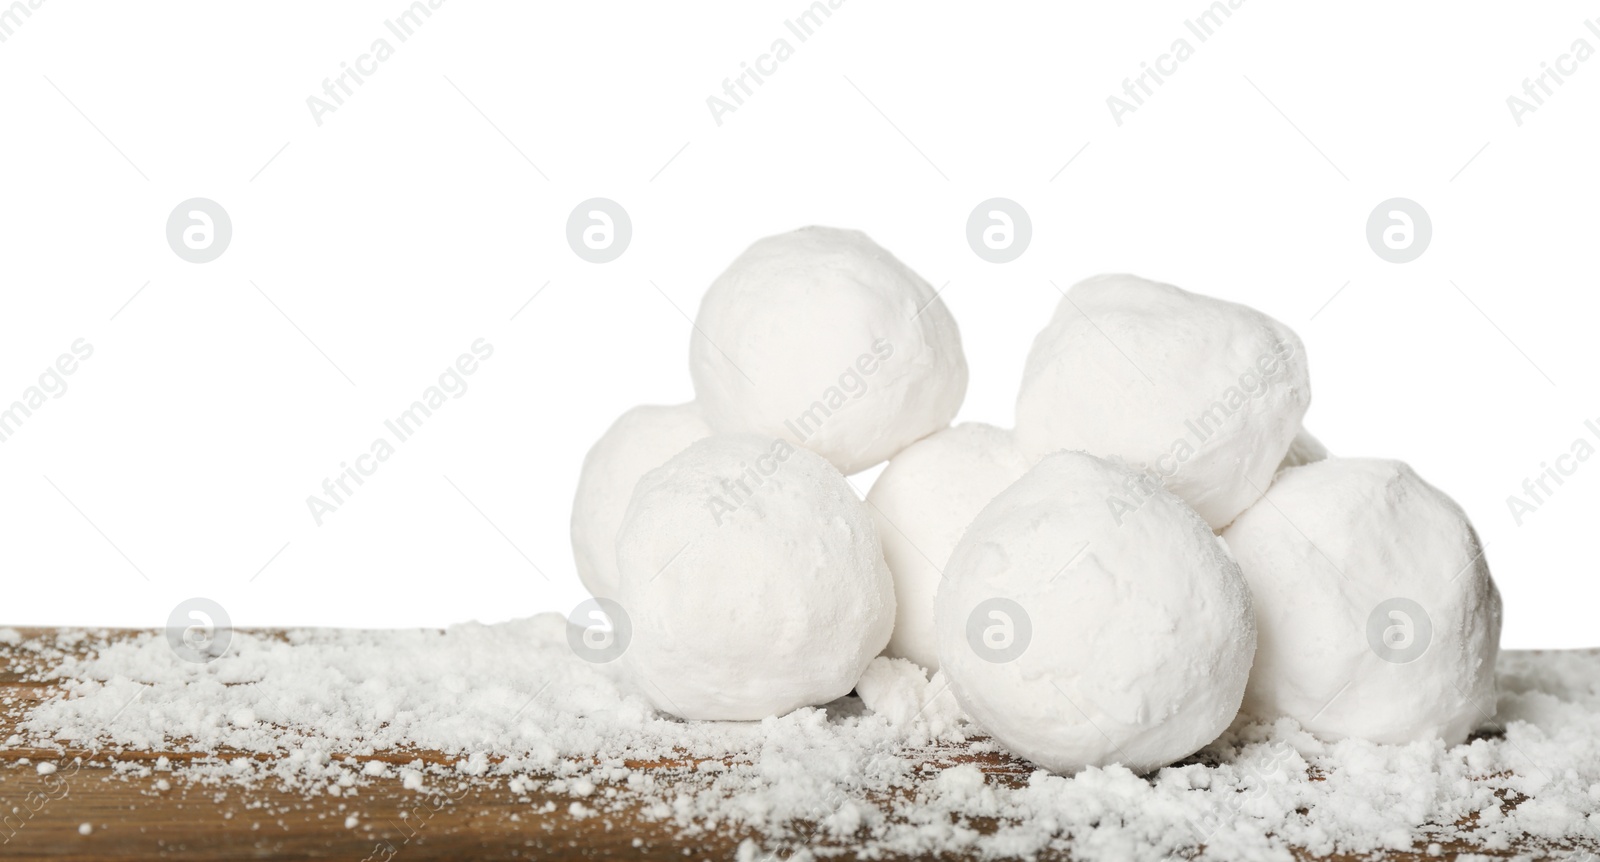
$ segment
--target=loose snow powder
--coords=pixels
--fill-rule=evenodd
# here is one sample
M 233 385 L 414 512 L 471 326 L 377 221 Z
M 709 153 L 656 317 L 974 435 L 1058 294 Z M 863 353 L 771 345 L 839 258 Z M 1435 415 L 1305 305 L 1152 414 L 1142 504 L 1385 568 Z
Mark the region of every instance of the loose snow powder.
M 959 717 L 941 680 L 930 682 L 908 661 L 876 659 L 856 696 L 757 722 L 686 722 L 664 717 L 628 687 L 616 664 L 590 665 L 569 649 L 564 618 L 546 615 L 507 624 L 458 626 L 442 632 L 298 630 L 283 636 L 236 632 L 228 654 L 204 666 L 177 660 L 160 634 L 108 637 L 81 632 L 5 640 L 25 676 L 60 680 L 65 694 L 38 704 L 0 703 L 23 716 L 5 748 L 174 750 L 207 755 L 184 764 L 157 762 L 155 771 L 182 770 L 193 780 L 258 787 L 263 781 L 313 794 L 389 781 L 446 796 L 467 781 L 572 795 L 570 816 L 600 817 L 622 829 L 643 819 L 685 835 L 760 835 L 741 844 L 739 856 L 956 853 L 984 857 L 1067 852 L 1075 859 L 1290 859 L 1290 846 L 1320 854 L 1440 846 L 1596 848 L 1600 833 L 1600 652 L 1504 653 L 1499 660 L 1499 724 L 1453 748 L 1436 741 L 1387 746 L 1352 740 L 1322 743 L 1286 719 L 1270 725 L 1240 722 L 1194 757 L 1142 778 L 1117 765 L 1062 777 L 1004 758 Z M 415 761 L 396 771 L 359 762 L 374 753 L 405 758 L 424 749 L 442 751 L 455 762 L 449 767 Z M 565 816 L 535 803 L 529 815 Z M 644 766 L 664 758 L 678 766 Z

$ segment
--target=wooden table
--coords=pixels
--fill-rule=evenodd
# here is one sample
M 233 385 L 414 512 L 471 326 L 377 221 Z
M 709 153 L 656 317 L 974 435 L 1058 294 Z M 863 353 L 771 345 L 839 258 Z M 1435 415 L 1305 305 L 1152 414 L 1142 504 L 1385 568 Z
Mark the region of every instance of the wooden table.
M 239 788 L 199 783 L 186 776 L 183 764 L 202 755 L 186 752 L 125 750 L 60 752 L 39 749 L 0 748 L 0 815 L 12 817 L 0 831 L 0 859 L 135 860 L 442 859 L 586 859 L 671 860 L 732 858 L 744 835 L 714 835 L 688 842 L 678 839 L 669 825 L 611 814 L 579 819 L 567 814 L 573 799 L 534 786 L 516 794 L 503 783 L 472 789 L 436 810 L 422 794 L 403 789 L 399 781 L 380 781 L 359 789 L 357 797 L 314 796 L 262 786 Z M 9 737 L 32 704 L 59 693 L 56 683 L 25 680 L 46 668 L 36 658 L 0 643 L 0 744 Z M 935 764 L 976 763 L 992 782 L 1021 783 L 1033 769 L 1022 761 L 954 746 L 924 756 Z M 153 766 L 161 756 L 172 762 L 168 791 L 153 790 L 155 779 L 136 781 L 113 776 L 112 763 L 131 761 Z M 357 758 L 403 764 L 419 758 L 432 763 L 452 762 L 437 752 L 402 751 Z M 694 765 L 661 760 L 628 765 L 656 770 L 664 782 Z M 1462 851 L 1509 857 L 1518 849 L 1494 851 L 1464 843 L 1445 846 L 1445 859 Z M 41 775 L 22 760 L 63 764 L 57 774 Z M 1424 854 L 1389 853 L 1387 860 L 1433 860 Z M 359 809 L 360 821 L 347 827 L 346 816 Z M 555 804 L 552 813 L 536 813 L 546 802 Z M 22 630 L 25 638 L 48 633 L 41 630 Z M 226 758 L 239 752 L 213 752 Z

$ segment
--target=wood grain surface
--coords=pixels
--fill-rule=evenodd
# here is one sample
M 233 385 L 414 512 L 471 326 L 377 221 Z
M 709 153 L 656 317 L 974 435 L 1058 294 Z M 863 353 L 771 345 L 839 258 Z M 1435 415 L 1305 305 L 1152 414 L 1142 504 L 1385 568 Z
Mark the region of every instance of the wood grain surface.
M 651 821 L 627 810 L 579 817 L 568 811 L 575 798 L 546 791 L 535 781 L 518 793 L 501 781 L 441 795 L 405 790 L 397 780 L 377 781 L 333 797 L 275 788 L 270 780 L 248 787 L 202 782 L 186 772 L 184 763 L 209 755 L 232 758 L 238 752 L 68 751 L 0 747 L 0 860 L 234 860 L 345 859 L 357 860 L 588 859 L 671 860 L 733 858 L 744 834 L 731 832 L 680 840 L 670 824 Z M 0 743 L 8 739 L 33 703 L 60 694 L 56 683 L 27 680 L 50 668 L 51 658 L 0 645 Z M 976 763 L 992 783 L 1022 784 L 1033 768 L 1008 757 L 951 746 L 918 755 L 931 766 L 922 773 L 931 777 L 942 767 L 961 762 Z M 396 751 L 353 757 L 359 761 L 452 763 L 438 752 Z M 651 770 L 665 784 L 695 768 L 692 762 L 658 761 L 627 764 Z M 153 766 L 165 756 L 172 768 L 141 777 L 113 771 L 113 764 L 131 762 Z M 1465 851 L 1509 858 L 1520 848 L 1488 849 L 1467 844 L 1448 844 L 1444 859 Z M 1423 853 L 1390 853 L 1385 860 L 1432 860 Z M 59 765 L 55 774 L 39 775 L 40 761 Z M 996 825 L 979 821 L 967 824 L 982 831 Z M 23 630 L 25 638 L 46 633 L 40 630 Z

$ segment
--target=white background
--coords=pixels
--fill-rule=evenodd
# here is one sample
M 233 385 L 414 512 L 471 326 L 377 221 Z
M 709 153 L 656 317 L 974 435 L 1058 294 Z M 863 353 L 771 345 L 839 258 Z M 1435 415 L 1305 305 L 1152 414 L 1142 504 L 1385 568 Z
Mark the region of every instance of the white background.
M 864 229 L 943 291 L 962 328 L 972 384 L 960 418 L 1009 425 L 1025 350 L 1069 283 L 1098 272 L 1127 270 L 1258 307 L 1296 328 L 1310 351 L 1315 399 L 1306 423 L 1338 454 L 1403 457 L 1473 514 L 1505 598 L 1507 646 L 1600 646 L 1595 553 L 1600 458 L 1586 464 L 1519 528 L 1505 501 L 1596 420 L 1596 112 L 1600 59 L 1589 61 L 1518 127 L 1505 101 L 1587 31 L 1594 3 L 1514 5 L 1246 3 L 1204 44 L 1182 26 L 1204 3 L 956 5 L 849 0 L 804 44 L 782 27 L 803 2 L 700 4 L 446 3 L 403 45 L 382 26 L 403 3 L 95 4 L 49 0 L 0 44 L 0 402 L 10 403 L 80 336 L 95 347 L 69 385 L 0 446 L 1 623 L 160 626 L 177 602 L 198 594 L 221 601 L 237 624 L 438 625 L 569 609 L 581 599 L 566 533 L 571 495 L 585 449 L 628 406 L 691 399 L 686 363 L 691 316 L 706 285 L 752 239 L 814 222 Z M 322 527 L 304 502 L 480 336 L 495 356 Z M 1432 213 L 1434 241 L 1416 263 L 1386 264 L 1367 247 L 1363 226 L 1376 203 L 1398 195 L 1418 200 Z M 1034 244 L 1010 265 L 981 262 L 963 240 L 968 211 L 991 196 L 1012 197 L 1032 213 Z M 613 197 L 632 213 L 633 245 L 610 265 L 581 262 L 564 241 L 568 211 L 591 196 Z M 179 200 L 216 199 L 232 214 L 234 241 L 215 263 L 188 264 L 166 246 L 163 225 Z M 719 127 L 705 101 L 780 36 L 794 43 L 794 56 Z M 1182 36 L 1195 54 L 1119 127 L 1105 100 Z M 305 101 L 382 36 L 395 54 L 319 127 Z

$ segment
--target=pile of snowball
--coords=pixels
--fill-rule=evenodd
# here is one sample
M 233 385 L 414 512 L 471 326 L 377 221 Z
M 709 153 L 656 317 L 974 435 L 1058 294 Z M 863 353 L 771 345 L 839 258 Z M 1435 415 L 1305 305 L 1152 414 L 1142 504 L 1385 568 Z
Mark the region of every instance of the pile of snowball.
M 1101 275 L 1072 286 L 1030 349 L 1012 431 L 973 422 L 951 427 L 968 385 L 957 323 L 932 287 L 862 232 L 812 226 L 755 242 L 709 288 L 698 311 L 690 354 L 694 403 L 628 410 L 591 449 L 582 468 L 571 528 L 581 580 L 630 630 L 621 660 L 638 691 L 660 710 L 687 720 L 756 720 L 846 696 L 879 653 L 926 668 L 974 723 L 1015 753 L 1058 773 L 1118 763 L 1141 773 L 1189 756 L 1239 718 L 1291 718 L 1317 736 L 1399 743 L 1436 737 L 1454 745 L 1493 715 L 1501 604 L 1477 535 L 1460 507 L 1401 461 L 1332 457 L 1301 425 L 1311 397 L 1303 343 L 1287 326 L 1253 309 L 1129 275 Z M 844 478 L 888 460 L 864 501 Z

